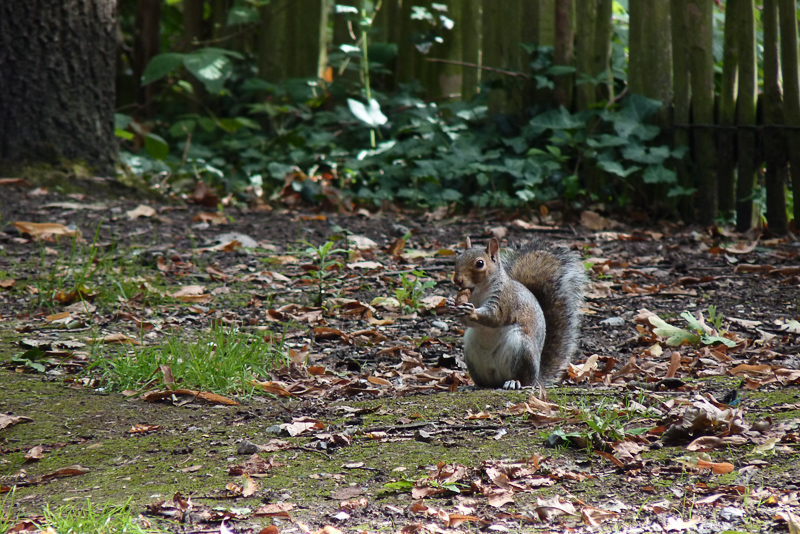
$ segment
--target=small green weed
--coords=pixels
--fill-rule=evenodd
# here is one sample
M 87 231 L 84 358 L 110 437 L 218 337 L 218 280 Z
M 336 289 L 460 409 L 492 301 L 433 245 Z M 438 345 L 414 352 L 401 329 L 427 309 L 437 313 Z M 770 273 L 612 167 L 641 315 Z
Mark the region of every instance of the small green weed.
M 331 255 L 345 253 L 346 250 L 339 248 L 333 248 L 334 242 L 329 240 L 324 245 L 317 247 L 305 241 L 306 248 L 301 253 L 313 261 L 313 268 L 302 278 L 311 281 L 316 285 L 317 291 L 313 303 L 317 306 L 321 306 L 328 287 L 327 281 L 330 276 L 332 270 L 340 268 L 342 264 L 339 260 L 331 258 Z
M 153 534 L 166 531 L 144 528 L 136 522 L 128 504 L 120 506 L 107 504 L 100 508 L 87 500 L 85 507 L 80 509 L 62 506 L 52 510 L 48 505 L 44 510 L 45 523 L 39 526 L 42 531 L 51 529 L 60 534 L 105 534 L 110 533 Z
M 162 344 L 99 359 L 90 367 L 90 371 L 98 370 L 106 387 L 116 390 L 144 390 L 154 386 L 170 388 L 179 387 L 223 394 L 230 393 L 249 395 L 254 390 L 251 381 L 255 378 L 264 377 L 269 370 L 286 362 L 287 358 L 282 346 L 264 342 L 261 337 L 219 327 L 215 327 L 196 341 L 190 342 L 173 337 Z
M 415 270 L 410 273 L 413 276 L 409 277 L 404 273 L 401 276 L 401 286 L 395 290 L 396 297 L 403 307 L 405 312 L 409 313 L 415 311 L 419 306 L 425 292 L 435 286 L 435 281 L 429 280 L 421 281 L 426 275 L 425 271 Z
M 699 319 L 687 311 L 679 314 L 695 332 L 691 332 L 669 324 L 659 317 L 654 315 L 649 317 L 649 322 L 656 327 L 653 331 L 656 335 L 666 338 L 665 343 L 670 346 L 678 346 L 684 343 L 695 345 L 699 344 L 710 345 L 721 343 L 729 347 L 736 347 L 736 342 L 721 335 L 714 335 L 725 333 L 721 331 L 723 317 L 721 313 L 717 313 L 717 307 L 709 306 L 708 313 L 715 330 L 710 333 L 701 312 Z

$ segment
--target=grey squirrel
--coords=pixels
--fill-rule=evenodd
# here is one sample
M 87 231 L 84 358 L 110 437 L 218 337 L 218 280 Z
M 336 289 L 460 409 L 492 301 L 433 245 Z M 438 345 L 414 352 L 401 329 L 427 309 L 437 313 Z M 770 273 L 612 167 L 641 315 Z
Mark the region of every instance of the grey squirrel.
M 470 375 L 477 387 L 515 389 L 525 386 L 538 386 L 543 394 L 546 382 L 567 365 L 577 348 L 583 292 L 586 275 L 578 254 L 567 249 L 546 244 L 537 239 L 515 249 L 500 249 L 497 238 L 492 238 L 486 247 L 473 247 L 467 237 L 466 248 L 456 259 L 453 280 L 460 289 L 457 299 L 449 298 L 445 304 L 467 328 L 464 337 L 464 358 Z

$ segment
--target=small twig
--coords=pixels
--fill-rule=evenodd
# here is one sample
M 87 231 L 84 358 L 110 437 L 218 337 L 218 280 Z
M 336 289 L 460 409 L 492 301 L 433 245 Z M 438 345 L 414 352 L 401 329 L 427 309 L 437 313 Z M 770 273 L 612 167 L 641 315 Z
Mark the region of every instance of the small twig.
M 426 61 L 434 62 L 438 62 L 475 68 L 482 70 L 503 74 L 514 77 L 521 77 L 527 79 L 531 77 L 523 73 L 478 65 L 473 63 L 435 58 L 426 58 Z

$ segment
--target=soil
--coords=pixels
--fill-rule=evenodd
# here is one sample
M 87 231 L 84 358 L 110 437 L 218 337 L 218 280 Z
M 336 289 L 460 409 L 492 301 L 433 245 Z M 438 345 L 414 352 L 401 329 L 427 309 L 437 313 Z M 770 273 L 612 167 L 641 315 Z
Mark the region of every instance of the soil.
M 7 525 L 41 515 L 45 506 L 127 504 L 147 525 L 172 532 L 218 532 L 222 519 L 233 533 L 260 532 L 271 524 L 286 532 L 316 531 L 328 525 L 341 530 L 427 532 L 455 529 L 648 532 L 689 531 L 787 532 L 800 513 L 800 309 L 799 248 L 796 240 L 736 235 L 722 229 L 599 219 L 591 214 L 528 216 L 424 214 L 397 211 L 322 213 L 301 204 L 255 209 L 243 205 L 223 207 L 224 224 L 204 222 L 221 212 L 186 199 L 150 199 L 109 182 L 69 183 L 57 180 L 46 187 L 1 185 L 0 280 L 16 281 L 0 291 L 1 414 L 31 418 L 0 429 L 0 474 Z M 419 269 L 434 283 L 423 296 L 456 296 L 450 279 L 454 252 L 467 234 L 480 241 L 494 232 L 510 243 L 541 235 L 580 251 L 591 268 L 579 352 L 567 373 L 548 388 L 549 406 L 530 389 L 515 391 L 475 389 L 459 361 L 461 326 L 434 299 L 399 310 L 374 299 L 389 296 Z M 172 394 L 158 376 L 143 390 L 167 391 L 158 403 L 141 392 L 112 391 L 98 374 L 92 341 L 115 333 L 152 345 L 174 338 L 194 340 L 215 324 L 254 333 L 292 350 L 298 363 L 273 370 L 254 394 L 222 393 L 239 404 L 227 405 L 209 396 Z M 644 309 L 677 327 L 692 330 L 681 313 L 708 316 L 711 306 L 724 316 L 715 335 L 731 340 L 733 348 L 708 338 L 670 347 L 648 319 Z M 326 275 L 320 305 L 305 249 L 345 235 L 354 241 Z M 82 239 L 34 239 L 11 222 L 59 223 L 82 232 Z M 62 318 L 79 273 L 95 310 Z M 204 286 L 201 297 L 183 300 L 169 295 L 191 284 Z M 232 236 L 257 242 L 255 247 L 203 250 L 230 242 Z M 128 213 L 144 203 L 155 211 L 133 219 Z M 31 362 L 23 357 L 36 344 L 46 355 Z M 386 250 L 411 233 L 398 254 Z

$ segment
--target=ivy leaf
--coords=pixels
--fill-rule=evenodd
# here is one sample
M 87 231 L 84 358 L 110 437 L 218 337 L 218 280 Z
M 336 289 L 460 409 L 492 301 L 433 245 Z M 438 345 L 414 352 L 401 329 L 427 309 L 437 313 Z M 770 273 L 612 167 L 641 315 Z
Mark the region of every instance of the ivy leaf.
M 620 110 L 621 114 L 629 118 L 634 119 L 641 123 L 646 119 L 658 111 L 663 105 L 662 101 L 648 98 L 642 95 L 636 94 L 632 94 L 624 101 Z
M 627 145 L 629 141 L 623 137 L 607 134 L 601 134 L 599 137 L 587 139 L 587 145 L 593 148 L 603 148 Z
M 145 147 L 150 156 L 157 160 L 163 160 L 169 155 L 169 146 L 163 138 L 153 133 L 149 133 L 145 135 Z
M 692 195 L 696 192 L 697 188 L 687 188 L 680 186 L 674 186 L 669 190 L 668 195 L 669 198 Z
M 650 165 L 645 170 L 643 174 L 643 181 L 646 183 L 657 183 L 672 184 L 677 182 L 677 176 L 675 172 L 661 165 Z
M 550 110 L 534 117 L 531 121 L 532 126 L 544 129 L 563 130 L 580 128 L 584 126 L 585 122 L 570 114 L 562 105 L 559 109 Z
M 164 53 L 153 57 L 146 67 L 142 75 L 141 84 L 146 85 L 164 77 L 169 73 L 183 64 L 185 54 L 179 53 Z
M 662 146 L 647 148 L 640 145 L 632 145 L 622 149 L 622 154 L 624 158 L 640 163 L 647 164 L 660 164 L 669 157 L 670 151 L 668 147 Z
M 335 4 L 335 14 L 353 14 L 358 15 L 358 9 L 354 6 L 345 5 L 341 4 Z
M 229 7 L 226 24 L 229 26 L 239 24 L 247 24 L 259 22 L 259 15 L 258 10 L 252 7 L 240 4 Z
M 622 177 L 626 177 L 640 169 L 640 167 L 636 166 L 632 166 L 626 169 L 619 163 L 615 161 L 598 161 L 598 166 L 604 170 L 611 173 Z
M 700 342 L 700 336 L 674 326 L 667 323 L 657 316 L 653 315 L 648 318 L 649 322 L 656 327 L 653 331 L 656 335 L 666 338 L 665 343 L 670 346 L 678 346 L 685 342 L 692 344 L 696 344 Z
M 185 56 L 183 61 L 184 65 L 196 78 L 202 82 L 209 93 L 217 94 L 220 93 L 225 82 L 233 71 L 233 65 L 225 52 L 218 49 L 210 48 L 206 48 L 195 51 Z
M 368 107 L 359 101 L 352 99 L 348 99 L 348 107 L 355 117 L 373 128 L 385 124 L 388 120 L 381 110 L 380 105 L 375 99 L 371 99 Z
M 575 73 L 577 69 L 575 67 L 563 65 L 553 65 L 546 70 L 545 73 L 552 76 L 556 76 L 567 75 Z

